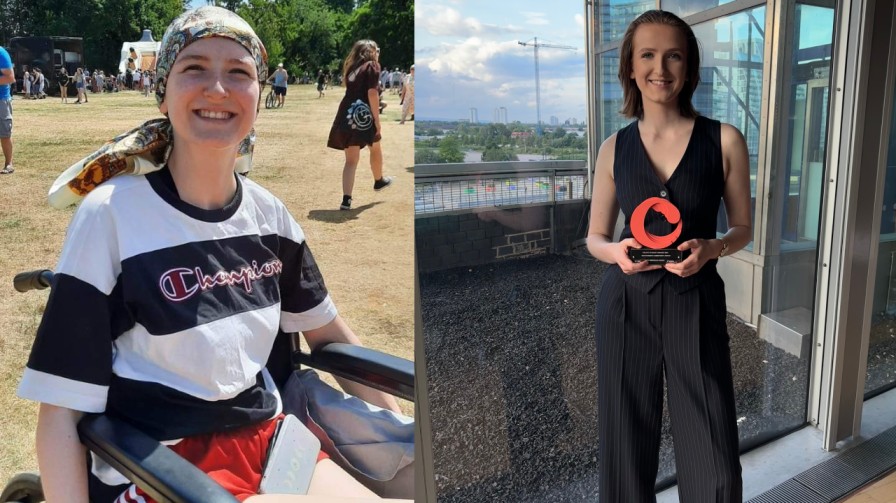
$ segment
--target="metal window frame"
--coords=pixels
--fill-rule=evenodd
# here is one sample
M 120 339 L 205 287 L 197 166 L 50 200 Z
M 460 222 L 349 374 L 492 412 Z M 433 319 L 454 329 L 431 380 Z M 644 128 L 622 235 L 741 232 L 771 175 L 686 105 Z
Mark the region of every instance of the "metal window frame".
M 872 0 L 842 0 L 836 10 L 833 88 L 828 141 L 828 189 L 823 201 L 824 214 L 822 235 L 824 242 L 816 300 L 818 316 L 815 321 L 816 353 L 822 355 L 813 362 L 813 381 L 816 387 L 809 395 L 818 399 L 813 405 L 826 450 L 836 449 L 840 442 L 857 437 L 860 432 L 870 331 L 871 299 L 873 294 L 874 268 L 877 259 L 879 238 L 879 209 L 883 194 L 884 168 L 896 74 L 896 27 L 896 7 L 891 3 Z M 880 123 L 881 133 L 875 136 L 871 127 Z

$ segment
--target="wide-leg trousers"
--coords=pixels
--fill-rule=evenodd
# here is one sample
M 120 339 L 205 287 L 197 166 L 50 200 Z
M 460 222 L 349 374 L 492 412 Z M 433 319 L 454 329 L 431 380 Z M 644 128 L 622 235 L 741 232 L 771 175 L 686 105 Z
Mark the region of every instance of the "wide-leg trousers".
M 694 288 L 678 293 L 663 279 L 648 292 L 644 292 L 626 282 L 620 270 L 611 268 L 598 296 L 596 328 L 598 374 L 600 502 L 605 503 L 655 502 L 654 486 L 657 475 L 663 401 L 663 373 L 666 378 L 680 500 L 684 503 L 742 502 L 742 484 L 728 335 L 726 323 L 726 306 L 723 280 L 716 274 L 708 275 L 707 279 Z

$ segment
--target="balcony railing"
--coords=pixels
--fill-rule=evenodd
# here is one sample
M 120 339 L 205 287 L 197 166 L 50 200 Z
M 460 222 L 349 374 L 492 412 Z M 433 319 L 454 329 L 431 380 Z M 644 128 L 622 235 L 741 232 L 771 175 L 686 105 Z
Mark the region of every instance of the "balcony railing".
M 450 213 L 467 212 L 475 208 L 510 208 L 537 205 L 548 205 L 582 200 L 586 197 L 587 165 L 585 160 L 559 161 L 517 161 L 415 165 L 415 216 L 424 216 Z

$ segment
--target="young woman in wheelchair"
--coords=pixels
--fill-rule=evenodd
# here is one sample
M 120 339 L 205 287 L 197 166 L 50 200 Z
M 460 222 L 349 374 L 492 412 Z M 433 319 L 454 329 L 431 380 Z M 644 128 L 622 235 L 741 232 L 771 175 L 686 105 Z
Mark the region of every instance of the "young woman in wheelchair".
M 179 16 L 164 34 L 157 65 L 157 100 L 164 119 L 155 119 L 123 135 L 66 171 L 51 191 L 51 203 L 63 205 L 84 197 L 68 228 L 52 290 L 19 390 L 19 396 L 41 402 L 37 430 L 37 455 L 48 502 L 88 502 L 88 481 L 114 486 L 129 482 L 95 457 L 88 468 L 75 426 L 84 413 L 102 413 L 123 419 L 171 447 L 243 501 L 293 500 L 275 495 L 257 495 L 268 445 L 282 411 L 279 394 L 264 366 L 279 328 L 287 332 L 302 332 L 311 349 L 325 342 L 361 343 L 337 313 L 301 229 L 280 200 L 250 180 L 234 173 L 248 171 L 261 92 L 268 65 L 264 46 L 246 22 L 231 12 L 215 7 L 203 7 Z M 328 501 L 376 496 L 323 455 L 319 456 L 308 493 Z M 359 385 L 345 383 L 346 391 L 383 408 L 399 411 L 395 398 Z M 121 485 L 118 501 L 150 501 L 149 497 L 132 485 Z

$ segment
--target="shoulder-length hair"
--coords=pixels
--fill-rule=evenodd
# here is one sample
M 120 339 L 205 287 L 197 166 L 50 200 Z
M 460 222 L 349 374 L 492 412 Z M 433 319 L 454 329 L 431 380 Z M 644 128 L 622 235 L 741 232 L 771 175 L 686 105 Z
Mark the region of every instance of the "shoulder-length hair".
M 620 113 L 628 118 L 643 118 L 643 103 L 641 93 L 631 75 L 633 67 L 633 39 L 636 29 L 640 26 L 646 24 L 658 24 L 671 26 L 679 29 L 686 39 L 686 82 L 678 97 L 679 110 L 682 116 L 692 118 L 699 116 L 692 103 L 692 97 L 700 79 L 700 59 L 698 43 L 695 35 L 690 26 L 677 16 L 669 12 L 658 10 L 649 10 L 637 17 L 627 28 L 620 49 L 620 59 L 618 77 L 622 87 L 624 100 Z
M 377 44 L 373 41 L 368 39 L 363 39 L 355 42 L 344 62 L 343 67 L 343 82 L 347 85 L 349 73 L 362 63 L 375 59 L 378 48 Z

